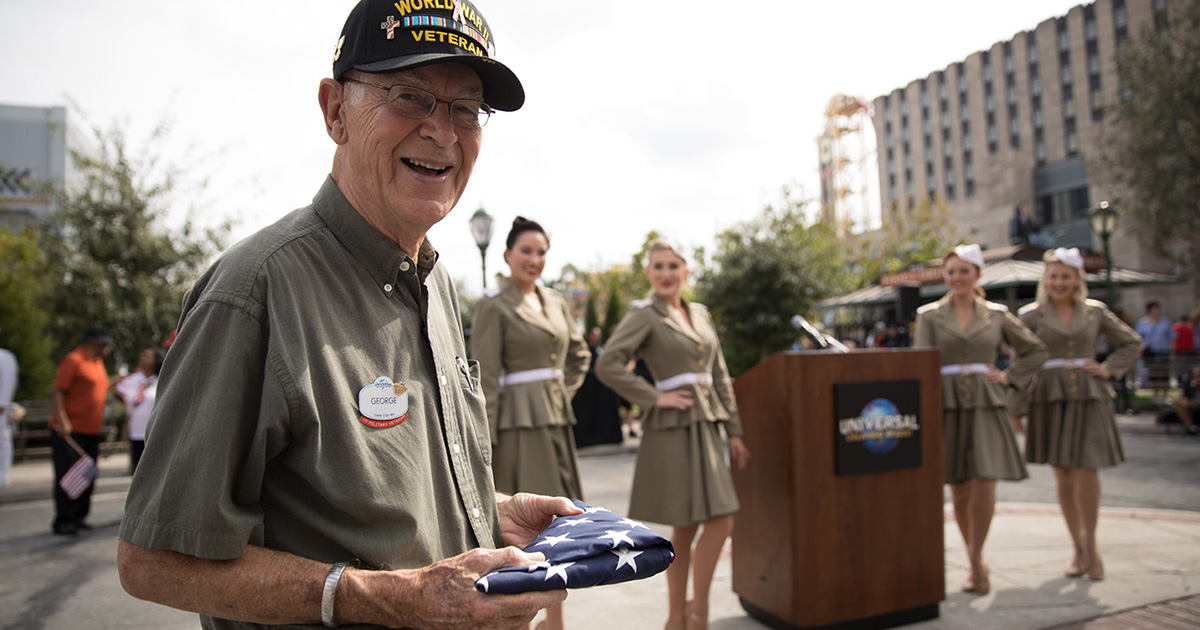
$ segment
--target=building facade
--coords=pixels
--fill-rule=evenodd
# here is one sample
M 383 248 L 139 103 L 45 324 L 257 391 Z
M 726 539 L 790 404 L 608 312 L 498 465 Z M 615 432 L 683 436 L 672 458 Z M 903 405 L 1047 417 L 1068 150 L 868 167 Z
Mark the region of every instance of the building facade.
M 71 161 L 67 146 L 80 147 L 84 145 L 68 126 L 66 108 L 61 106 L 42 107 L 0 104 L 0 228 L 19 229 L 28 223 L 44 221 L 54 210 L 55 206 L 49 185 L 64 185 L 72 176 Z
M 1088 210 L 1112 194 L 1088 174 L 1105 138 L 1105 105 L 1123 97 L 1116 64 L 1118 46 L 1148 28 L 1167 28 L 1171 11 L 1167 0 L 1095 0 L 1025 31 L 873 100 L 878 147 L 879 178 L 885 230 L 889 213 L 906 211 L 922 198 L 939 199 L 949 206 L 955 223 L 966 228 L 962 236 L 989 249 L 1021 243 L 1041 247 L 1074 246 L 1092 252 L 1102 251 L 1100 240 L 1090 229 Z M 1117 229 L 1111 242 L 1114 266 L 1167 273 L 1184 271 L 1137 242 L 1129 230 Z M 1188 285 L 1122 290 L 1120 302 L 1131 315 L 1139 315 L 1143 301 L 1158 298 L 1172 315 L 1194 302 Z

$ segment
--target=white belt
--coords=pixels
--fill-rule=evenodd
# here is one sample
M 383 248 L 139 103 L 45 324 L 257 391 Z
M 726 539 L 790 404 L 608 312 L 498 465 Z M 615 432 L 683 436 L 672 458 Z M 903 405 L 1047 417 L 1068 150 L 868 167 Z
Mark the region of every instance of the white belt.
M 663 380 L 656 383 L 656 387 L 661 391 L 667 391 L 672 390 L 684 385 L 694 384 L 707 385 L 712 385 L 712 376 L 708 373 L 683 373 Z
M 968 363 L 964 364 L 952 364 L 941 366 L 941 375 L 969 374 L 976 373 L 980 374 L 987 373 L 993 368 L 990 365 L 981 363 Z
M 504 374 L 499 379 L 499 386 L 504 386 L 551 380 L 562 380 L 564 376 L 562 369 L 552 368 L 541 368 Z
M 1087 364 L 1089 360 L 1084 358 L 1071 359 L 1061 358 L 1047 359 L 1042 365 L 1040 369 L 1073 368 L 1082 368 Z

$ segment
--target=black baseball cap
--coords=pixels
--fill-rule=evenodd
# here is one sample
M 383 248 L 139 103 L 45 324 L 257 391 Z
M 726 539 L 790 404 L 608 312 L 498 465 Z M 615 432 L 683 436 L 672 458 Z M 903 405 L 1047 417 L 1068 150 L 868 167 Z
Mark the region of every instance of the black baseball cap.
M 85 330 L 80 343 L 95 343 L 109 346 L 113 345 L 113 339 L 108 329 L 101 327 L 93 327 Z
M 494 36 L 487 22 L 470 1 L 462 0 L 362 0 L 352 10 L 342 30 L 333 58 L 333 77 L 339 81 L 351 69 L 369 73 L 388 73 L 448 61 L 458 62 L 471 67 L 481 78 L 484 91 L 483 99 L 490 107 L 505 111 L 518 110 L 524 102 L 524 90 L 519 80 L 511 70 L 494 59 L 495 49 Z

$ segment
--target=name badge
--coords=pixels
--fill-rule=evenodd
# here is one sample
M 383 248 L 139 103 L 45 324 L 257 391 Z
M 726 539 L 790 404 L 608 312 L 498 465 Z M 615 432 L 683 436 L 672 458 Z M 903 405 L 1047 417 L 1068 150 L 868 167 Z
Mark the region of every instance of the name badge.
M 375 382 L 362 388 L 359 393 L 359 401 L 360 421 L 367 426 L 374 428 L 390 428 L 402 423 L 408 416 L 408 394 L 407 387 L 402 383 L 394 383 L 389 378 L 380 376 Z

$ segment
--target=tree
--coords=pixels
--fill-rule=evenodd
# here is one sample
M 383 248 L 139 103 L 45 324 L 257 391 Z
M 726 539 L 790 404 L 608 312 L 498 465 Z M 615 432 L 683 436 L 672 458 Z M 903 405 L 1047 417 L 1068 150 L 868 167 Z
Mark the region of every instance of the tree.
M 909 211 L 894 210 L 882 229 L 871 233 L 851 237 L 848 241 L 855 253 L 851 255 L 851 265 L 856 276 L 855 285 L 860 288 L 876 283 L 883 275 L 908 269 L 919 263 L 937 259 L 951 246 L 964 242 L 952 221 L 949 207 L 943 201 L 924 198 Z
M 51 318 L 48 328 L 55 358 L 61 356 L 77 345 L 81 331 L 90 326 L 103 325 L 111 330 L 115 341 L 109 365 L 133 365 L 142 349 L 165 340 L 176 325 L 183 294 L 209 261 L 221 248 L 230 223 L 202 229 L 193 222 L 194 202 L 181 226 L 168 228 L 165 218 L 182 185 L 189 185 L 188 199 L 202 199 L 203 182 L 193 187 L 182 168 L 162 162 L 155 148 L 163 145 L 170 131 L 165 122 L 153 131 L 142 148 L 130 149 L 124 131 L 115 123 L 109 130 L 90 129 L 98 148 L 93 152 L 70 150 L 72 162 L 79 174 L 78 183 L 55 190 L 57 209 L 43 229 L 44 250 L 55 254 L 50 263 L 48 301 Z
M 51 359 L 53 346 L 44 333 L 50 316 L 41 306 L 46 296 L 45 276 L 48 259 L 39 245 L 39 237 L 35 230 L 28 228 L 18 233 L 0 228 L 0 348 L 8 349 L 16 356 L 19 367 L 19 378 L 15 398 L 21 400 L 33 398 L 44 399 L 50 396 L 54 375 L 55 366 Z
M 757 218 L 741 223 L 718 235 L 711 268 L 703 269 L 696 285 L 699 300 L 708 305 L 723 338 L 725 355 L 731 374 L 739 374 L 773 353 L 790 347 L 797 334 L 790 321 L 795 314 L 811 315 L 818 300 L 843 292 L 850 287 L 851 278 L 846 266 L 846 251 L 828 224 L 806 225 L 804 207 L 806 202 L 796 200 L 786 187 L 782 207 L 767 206 Z
M 1107 126 L 1100 172 L 1113 195 L 1112 200 L 1122 214 L 1122 229 L 1131 229 L 1143 243 L 1163 255 L 1179 258 L 1179 252 L 1187 252 L 1193 271 L 1200 260 L 1200 0 L 1182 0 L 1170 3 L 1169 30 L 1148 29 L 1137 37 L 1126 40 L 1118 50 L 1117 61 L 1122 98 L 1106 106 L 1105 113 L 1113 116 L 1112 124 Z M 1196 292 L 1200 294 L 1200 276 L 1195 275 Z

